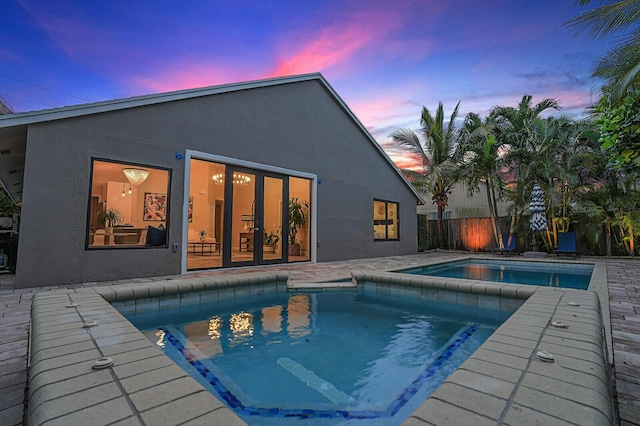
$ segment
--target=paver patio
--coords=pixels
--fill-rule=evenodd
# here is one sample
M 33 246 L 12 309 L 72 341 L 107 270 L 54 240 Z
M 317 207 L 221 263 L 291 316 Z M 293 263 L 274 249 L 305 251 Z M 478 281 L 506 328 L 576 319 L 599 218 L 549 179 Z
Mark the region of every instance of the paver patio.
M 608 275 L 616 385 L 618 397 L 620 424 L 624 426 L 640 425 L 640 259 L 612 258 L 606 260 Z M 36 293 L 62 288 L 77 288 L 119 284 L 130 282 L 144 282 L 174 279 L 178 276 L 99 283 L 86 283 L 78 285 L 41 288 L 15 289 L 11 274 L 0 275 L 0 425 L 23 425 L 27 377 L 27 341 L 32 296 Z M 461 253 L 441 252 L 431 252 L 414 255 L 313 264 L 281 265 L 267 267 L 199 272 L 194 275 L 238 274 L 258 271 L 285 271 L 289 273 L 291 282 L 310 282 L 345 276 L 352 270 L 385 270 L 422 261 L 444 260 L 459 257 Z

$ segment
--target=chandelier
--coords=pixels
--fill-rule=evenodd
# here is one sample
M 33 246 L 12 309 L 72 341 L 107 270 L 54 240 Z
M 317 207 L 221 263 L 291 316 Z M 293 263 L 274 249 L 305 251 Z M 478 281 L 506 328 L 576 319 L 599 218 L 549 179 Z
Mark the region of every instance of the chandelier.
M 242 173 L 234 172 L 233 177 L 232 183 L 235 185 L 240 185 L 244 186 L 249 184 L 251 181 L 251 177 L 248 175 Z M 225 182 L 225 173 L 218 173 L 214 174 L 212 178 L 214 183 L 220 185 Z
M 149 171 L 139 168 L 123 168 L 123 172 L 126 177 L 132 185 L 139 185 L 145 181 L 149 175 Z

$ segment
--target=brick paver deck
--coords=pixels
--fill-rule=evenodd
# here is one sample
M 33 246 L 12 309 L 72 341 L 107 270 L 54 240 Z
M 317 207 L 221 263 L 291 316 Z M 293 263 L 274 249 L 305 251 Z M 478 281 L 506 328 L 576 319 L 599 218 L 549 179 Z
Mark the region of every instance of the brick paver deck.
M 607 259 L 608 283 L 610 300 L 616 385 L 618 398 L 620 422 L 621 426 L 640 425 L 640 259 Z M 0 425 L 23 425 L 25 401 L 25 387 L 27 383 L 27 344 L 32 296 L 38 292 L 68 287 L 55 287 L 24 289 L 15 289 L 12 275 L 0 275 Z M 460 253 L 435 252 L 416 255 L 315 264 L 281 265 L 263 268 L 250 268 L 235 270 L 222 270 L 202 272 L 196 275 L 233 274 L 260 271 L 285 271 L 289 273 L 291 282 L 326 280 L 331 277 L 340 277 L 355 269 L 370 270 L 384 270 L 424 261 L 445 260 L 458 257 Z M 103 283 L 87 283 L 70 287 L 91 287 L 99 285 L 111 285 L 129 282 L 140 282 L 171 279 L 177 277 L 160 277 L 152 279 L 142 279 Z
M 640 425 L 640 259 L 611 259 L 607 261 L 613 347 L 617 397 L 621 426 Z

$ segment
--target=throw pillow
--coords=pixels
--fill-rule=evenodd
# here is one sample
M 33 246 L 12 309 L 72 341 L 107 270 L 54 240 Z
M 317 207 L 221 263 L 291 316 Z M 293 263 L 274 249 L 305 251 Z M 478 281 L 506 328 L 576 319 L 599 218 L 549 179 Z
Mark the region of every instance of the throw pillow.
M 166 243 L 166 230 L 162 224 L 157 228 L 149 225 L 147 230 L 146 241 L 146 246 L 164 246 Z

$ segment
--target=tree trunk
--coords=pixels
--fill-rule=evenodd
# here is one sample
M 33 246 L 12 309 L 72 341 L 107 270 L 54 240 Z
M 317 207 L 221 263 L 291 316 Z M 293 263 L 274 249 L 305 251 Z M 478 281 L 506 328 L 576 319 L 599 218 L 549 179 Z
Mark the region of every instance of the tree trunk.
M 444 231 L 443 213 L 445 208 L 445 206 L 438 203 L 437 208 L 438 206 L 438 246 L 444 249 L 446 249 L 447 248 L 445 240 Z
M 495 192 L 495 187 L 491 181 L 490 189 L 491 187 L 491 195 L 493 206 L 494 215 L 496 223 L 496 231 L 498 235 L 498 237 L 501 241 L 501 237 L 502 233 L 499 221 L 499 217 L 497 207 L 497 200 Z
M 622 223 L 619 222 L 618 225 L 620 236 L 624 247 L 628 254 L 632 254 L 630 251 L 629 244 L 625 239 L 625 231 L 623 225 L 622 227 Z
M 494 207 L 492 200 L 492 192 L 491 192 L 489 179 L 487 178 L 485 181 L 487 196 L 488 205 L 490 216 L 494 237 L 496 243 L 499 248 L 504 248 L 503 245 L 502 239 L 501 239 L 496 221 L 496 217 Z
M 612 239 L 611 224 L 608 220 L 605 223 L 605 232 L 606 248 L 607 256 L 612 256 Z
M 511 234 L 515 233 L 517 222 L 518 211 L 518 207 L 517 207 L 514 202 L 514 206 L 511 220 L 510 229 L 510 234 Z

